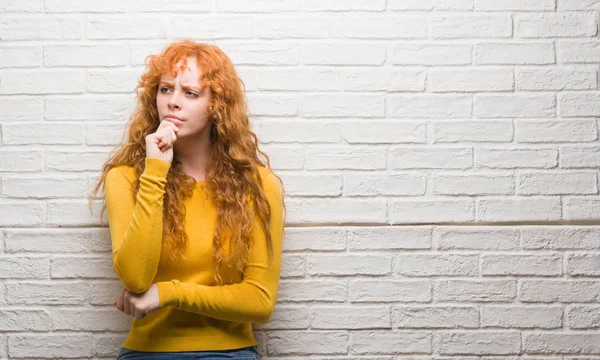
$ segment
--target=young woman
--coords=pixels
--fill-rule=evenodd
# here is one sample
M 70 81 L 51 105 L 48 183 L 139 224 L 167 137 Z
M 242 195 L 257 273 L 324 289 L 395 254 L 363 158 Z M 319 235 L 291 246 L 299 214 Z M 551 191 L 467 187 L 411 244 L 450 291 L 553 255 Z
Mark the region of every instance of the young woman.
M 259 149 L 257 136 L 250 129 L 243 84 L 229 58 L 216 46 L 185 40 L 167 46 L 159 55 L 146 57 L 146 69 L 137 86 L 138 107 L 127 123 L 127 141 L 105 162 L 93 195 L 103 186 L 106 201 L 101 211 L 107 210 L 112 246 L 114 270 L 125 287 L 115 303 L 116 308 L 134 318 L 131 327 L 117 359 L 259 359 L 251 324 L 268 322 L 275 305 L 280 272 L 285 212 L 281 179 L 273 173 L 268 156 Z

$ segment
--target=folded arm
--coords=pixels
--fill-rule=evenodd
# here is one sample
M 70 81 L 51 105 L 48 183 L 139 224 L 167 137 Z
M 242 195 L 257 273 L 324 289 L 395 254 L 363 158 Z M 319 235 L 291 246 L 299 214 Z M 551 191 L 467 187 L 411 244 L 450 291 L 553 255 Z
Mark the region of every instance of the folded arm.
M 160 301 L 160 307 L 173 306 L 181 310 L 200 314 L 217 319 L 229 321 L 265 323 L 269 320 L 275 305 L 280 274 L 284 222 L 282 208 L 281 192 L 275 176 L 266 175 L 264 181 L 264 187 L 271 211 L 271 222 L 270 227 L 273 245 L 273 263 L 268 263 L 268 250 L 265 233 L 261 225 L 256 224 L 250 233 L 253 243 L 241 283 L 219 286 L 209 286 L 186 282 L 181 282 L 177 279 L 157 283 Z
M 137 293 L 145 292 L 150 286 L 157 272 L 160 258 L 162 242 L 163 210 L 163 202 L 167 175 L 171 164 L 162 160 L 153 158 L 146 158 L 144 171 L 140 177 L 140 187 L 135 199 L 133 195 L 133 177 L 127 173 L 128 168 L 120 167 L 113 168 L 109 171 L 105 180 L 104 188 L 112 246 L 112 255 L 114 270 L 126 288 L 131 291 Z

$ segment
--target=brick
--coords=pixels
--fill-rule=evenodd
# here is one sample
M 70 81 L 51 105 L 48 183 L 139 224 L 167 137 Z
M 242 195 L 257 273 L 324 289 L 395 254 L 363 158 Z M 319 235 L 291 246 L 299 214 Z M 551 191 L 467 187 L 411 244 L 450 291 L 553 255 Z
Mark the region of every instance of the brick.
M 390 312 L 389 307 L 385 306 L 335 307 L 313 307 L 311 310 L 311 328 L 314 329 L 372 329 L 391 328 Z
M 43 40 L 76 40 L 82 38 L 81 24 L 79 20 L 71 17 L 57 17 L 47 18 L 39 17 L 3 17 L 0 21 L 0 40 L 7 41 L 34 40 L 40 41 Z
M 432 193 L 436 195 L 511 195 L 515 193 L 515 181 L 514 176 L 510 175 L 482 174 L 477 175 L 446 175 L 434 176 L 431 180 L 431 185 Z
M 342 192 L 342 179 L 341 175 L 325 175 L 308 173 L 308 174 L 287 175 L 282 176 L 286 189 L 286 194 L 293 196 L 339 196 Z
M 478 268 L 479 256 L 475 255 L 449 254 L 435 255 L 437 254 L 401 254 L 396 257 L 394 263 L 394 273 L 403 276 L 421 277 L 426 276 L 477 276 L 479 272 Z
M 335 280 L 337 281 L 325 280 L 321 280 L 317 281 L 313 280 L 283 280 L 280 284 L 278 296 L 278 301 L 291 301 L 296 302 L 309 301 L 332 302 L 345 302 L 347 298 L 347 286 L 345 281 Z
M 515 299 L 517 294 L 516 284 L 516 280 L 505 280 L 488 279 L 484 280 L 440 280 L 435 282 L 435 292 L 437 301 L 470 302 L 509 302 Z
M 383 96 L 374 94 L 364 95 L 322 94 L 324 95 L 304 95 L 300 100 L 300 110 L 303 117 L 313 118 L 318 117 L 331 117 L 336 118 L 340 117 L 377 118 L 381 118 L 385 116 L 385 102 Z
M 344 228 L 330 227 L 317 227 L 313 228 L 294 227 L 290 228 L 286 228 L 285 233 L 284 251 L 310 251 L 314 250 L 319 251 L 325 250 L 332 251 L 344 250 L 346 246 L 346 232 Z
M 236 42 L 223 42 L 218 45 L 228 56 L 235 65 L 267 65 L 271 66 L 290 65 L 297 65 L 299 62 L 299 44 L 296 42 L 283 43 L 275 42 L 271 43 L 265 42 L 257 42 L 247 41 L 242 43 Z
M 481 320 L 482 327 L 517 328 L 525 329 L 536 328 L 545 328 L 550 329 L 562 327 L 562 323 L 563 311 L 561 307 L 531 306 L 500 306 L 486 305 L 482 307 Z
M 0 47 L 0 68 L 6 69 L 7 68 L 19 68 L 40 67 L 42 63 L 42 50 L 41 46 L 9 46 L 5 45 Z
M 59 177 L 4 177 L 2 184 L 2 192 L 4 196 L 15 198 L 47 198 L 78 197 L 82 198 L 88 196 L 87 182 L 87 178 L 83 177 L 65 176 Z
M 390 175 L 385 173 L 381 174 L 366 174 L 358 173 L 356 174 L 344 174 L 344 179 L 343 183 L 344 188 L 343 193 L 348 196 L 365 196 L 398 195 L 424 195 L 426 190 L 427 178 L 413 175 L 394 174 Z
M 306 168 L 310 170 L 350 169 L 385 169 L 386 165 L 386 153 L 378 148 L 370 148 L 354 146 L 353 147 L 315 148 L 308 148 L 306 154 Z
M 88 297 L 89 285 L 84 282 L 64 282 L 55 281 L 51 282 L 22 282 L 18 283 L 10 282 L 6 283 L 6 296 L 8 304 L 47 305 L 76 305 L 83 304 Z
M 392 223 L 420 223 L 443 222 L 467 222 L 475 220 L 475 210 L 473 200 L 465 198 L 458 198 L 454 199 L 444 199 L 430 200 L 426 199 L 406 200 L 389 200 L 389 221 Z
M 464 15 L 460 16 L 450 15 L 435 16 L 430 17 L 431 35 L 433 39 L 453 39 L 476 38 L 508 38 L 512 36 L 512 18 L 508 15 L 478 15 Z
M 596 116 L 600 116 L 600 104 L 595 103 L 600 100 L 600 93 L 583 93 L 579 92 L 575 93 L 570 93 L 562 92 L 559 99 L 561 111 L 561 116 L 566 117 L 573 117 Z
M 439 338 L 440 354 L 448 355 L 457 354 L 498 355 L 518 355 L 521 351 L 521 336 L 519 331 L 475 331 L 453 332 L 439 332 Z
M 431 92 L 465 92 L 488 91 L 506 91 L 513 90 L 514 86 L 513 73 L 512 69 L 461 69 L 450 68 L 446 69 L 435 69 L 431 71 L 429 79 Z
M 169 36 L 166 30 L 155 37 L 148 36 L 154 38 L 173 36 L 179 38 L 225 39 L 229 38 L 242 39 L 250 39 L 255 37 L 255 27 L 254 20 L 248 17 L 210 16 L 175 16 L 170 19 L 168 26 Z M 157 29 L 157 25 L 154 25 L 153 29 Z
M 125 12 L 126 8 L 126 3 L 118 0 L 90 0 L 83 2 L 75 0 L 45 0 L 45 12 L 50 13 L 60 13 L 89 12 Z
M 560 254 L 540 255 L 511 255 L 481 254 L 481 275 L 490 275 L 501 276 L 506 275 L 519 276 L 523 275 L 536 276 L 558 276 L 562 275 L 562 257 Z
M 556 62 L 553 43 L 479 43 L 475 45 L 475 53 L 474 60 L 476 64 L 520 65 L 535 64 L 539 65 L 544 64 L 552 64 Z
M 129 99 L 122 96 L 113 96 L 103 95 L 101 96 L 88 96 L 84 97 L 76 96 L 58 96 L 45 99 L 45 113 L 44 115 L 46 120 L 99 120 L 125 118 L 130 114 L 128 110 L 130 103 Z M 78 106 L 72 106 L 75 102 Z
M 360 199 L 344 198 L 332 198 L 330 199 L 312 199 L 303 201 L 302 212 L 302 220 L 305 222 L 328 223 L 366 223 L 370 222 L 377 223 L 385 223 L 387 218 L 386 199 L 368 199 L 364 200 Z
M 304 306 L 290 305 L 277 305 L 274 309 L 274 311 L 268 323 L 264 324 L 255 324 L 256 329 L 265 330 L 278 330 L 276 329 L 285 330 L 296 329 L 303 330 L 309 328 L 310 322 L 309 308 Z
M 591 90 L 597 88 L 597 76 L 595 68 L 577 67 L 557 67 L 555 68 L 519 68 L 515 70 L 516 86 L 516 90 L 530 90 L 534 91 L 541 90 Z
M 596 17 L 592 14 L 569 13 L 564 12 L 553 14 L 536 14 L 518 15 L 515 20 L 516 34 L 518 37 L 529 38 L 567 37 L 591 37 L 596 35 L 598 26 Z
M 5 150 L 0 150 L 0 171 L 9 172 L 31 172 L 43 170 L 43 160 L 41 151 L 31 150 L 27 151 L 9 150 L 3 149 Z
M 354 41 L 346 42 L 308 42 L 300 44 L 300 51 L 303 65 L 381 65 L 385 62 L 386 54 L 386 48 L 385 44 L 365 41 L 364 42 Z
M 539 333 L 531 333 L 523 334 L 523 351 L 533 354 L 543 354 L 560 352 L 564 354 L 570 354 L 574 355 L 585 354 L 594 354 L 600 352 L 600 335 L 591 333 L 563 333 L 549 332 Z
M 315 254 L 308 257 L 308 273 L 312 276 L 330 276 L 383 275 L 387 275 L 391 273 L 391 268 L 392 260 L 391 256 L 369 255 L 327 255 Z
M 387 100 L 388 109 L 387 110 L 388 117 L 395 118 L 470 118 L 472 111 L 472 100 L 470 95 L 428 95 L 392 95 Z
M 425 72 L 417 69 L 399 69 L 395 68 L 391 69 L 385 68 L 351 68 L 351 69 L 341 69 L 341 89 L 349 91 L 384 91 L 403 92 L 407 91 L 414 92 L 420 92 L 425 90 Z
M 525 118 L 556 117 L 556 112 L 557 102 L 554 94 L 511 94 L 485 95 L 476 95 L 474 99 L 474 113 L 476 117 L 485 118 L 504 118 L 521 117 Z
M 480 142 L 512 142 L 513 138 L 513 120 L 493 119 L 495 120 L 480 120 L 476 121 L 464 120 L 444 120 L 437 122 L 431 122 L 433 130 L 432 138 L 434 143 Z
M 427 17 L 420 15 L 416 16 L 404 15 L 384 16 L 377 14 L 378 15 L 347 16 L 342 18 L 343 37 L 348 38 L 381 39 L 390 39 L 394 38 L 407 39 L 414 39 L 425 38 L 427 34 Z
M 368 12 L 377 11 L 384 11 L 386 4 L 386 0 L 375 0 L 371 1 L 357 0 L 340 1 L 332 0 L 299 0 L 298 4 L 300 10 L 309 12 L 324 11 L 370 11 Z
M 46 209 L 46 204 L 42 201 L 16 201 L 5 201 L 0 204 L 0 213 L 5 214 L 0 219 L 0 226 L 12 227 L 13 226 L 36 226 L 45 223 Z
M 388 0 L 388 9 L 402 11 L 400 10 L 417 11 L 437 11 L 441 10 L 456 11 L 468 11 L 473 10 L 473 6 L 474 0 Z
M 472 63 L 472 46 L 468 44 L 461 44 L 441 45 L 437 43 L 417 43 L 412 42 L 408 43 L 398 43 L 393 46 L 393 51 L 391 61 L 393 65 L 466 65 Z
M 522 143 L 536 143 L 559 142 L 589 142 L 598 139 L 598 127 L 596 121 L 590 120 L 559 120 L 555 121 L 547 120 L 514 120 L 515 132 L 515 141 Z
M 275 39 L 290 38 L 307 39 L 330 38 L 337 38 L 341 37 L 342 31 L 342 23 L 340 17 L 333 17 L 329 16 L 325 17 L 303 17 L 288 16 L 284 17 L 258 17 L 256 20 L 256 32 L 251 22 L 248 27 L 248 34 L 250 38 L 255 31 L 257 37 L 263 39 Z M 215 18 L 217 25 L 221 23 L 220 19 Z M 238 27 L 237 23 L 231 26 Z M 221 27 L 217 27 L 218 32 Z M 243 38 L 244 36 L 238 36 Z
M 518 228 L 511 228 L 510 226 L 496 227 L 463 227 L 457 226 L 455 227 L 450 226 L 436 228 L 434 235 L 438 250 L 515 250 L 519 249 L 519 241 L 520 233 Z M 486 242 L 481 242 L 480 240 L 482 236 L 486 236 Z
M 592 302 L 596 303 L 600 294 L 600 283 L 596 280 L 580 280 L 571 279 L 567 280 L 523 280 L 519 285 L 519 301 L 529 303 L 547 303 L 554 302 L 565 303 L 576 302 L 585 303 Z
M 259 116 L 293 116 L 298 114 L 298 100 L 297 96 L 278 96 L 258 94 L 252 94 L 247 96 L 248 107 L 250 115 Z
M 69 123 L 63 123 L 31 122 L 24 126 L 19 122 L 12 123 L 8 122 L 2 125 L 2 136 L 4 145 L 27 145 L 32 144 L 55 145 L 79 145 L 85 143 L 85 134 L 83 124 Z
M 331 68 L 321 68 L 304 67 L 300 68 L 287 68 L 279 69 L 275 68 L 261 69 L 256 69 L 256 73 L 258 78 L 258 86 L 260 90 L 303 91 L 331 91 L 340 89 L 339 70 Z
M 598 194 L 597 179 L 596 172 L 562 172 L 558 173 L 554 171 L 552 172 L 523 172 L 518 175 L 517 180 L 517 194 L 522 195 L 573 195 L 594 194 Z
M 256 132 L 261 142 L 266 143 L 324 143 L 339 143 L 341 139 L 340 124 L 329 122 L 316 122 L 276 120 L 264 119 L 253 124 Z
M 596 250 L 600 249 L 600 241 L 598 241 L 600 233 L 600 229 L 593 227 L 570 226 L 566 225 L 561 227 L 541 226 L 531 226 L 525 227 L 521 230 L 522 234 L 522 245 L 524 249 L 533 250 Z
M 402 227 L 384 226 L 386 227 L 349 227 L 347 236 L 348 246 L 349 250 L 366 250 L 407 249 L 429 249 L 431 246 L 431 239 L 432 229 L 426 226 Z
M 404 121 L 400 122 L 394 121 L 380 121 L 374 120 L 369 122 L 359 121 L 344 121 L 341 125 L 341 129 L 343 137 L 347 142 L 352 144 L 357 143 L 427 143 L 426 123 L 422 121 Z
M 477 202 L 477 219 L 481 221 L 507 222 L 514 221 L 553 221 L 560 220 L 562 215 L 560 199 L 557 197 L 514 197 L 516 198 L 496 199 L 482 199 Z
M 600 260 L 600 255 L 596 254 L 568 254 L 565 256 L 566 262 L 566 273 L 570 276 L 596 276 L 600 275 L 600 268 L 598 260 Z
M 389 154 L 389 168 L 394 169 L 464 169 L 472 167 L 473 161 L 473 150 L 469 148 L 433 147 L 399 147 L 391 148 Z
M 432 333 L 427 331 L 380 331 L 354 331 L 350 333 L 351 352 L 354 354 L 414 354 L 431 354 L 432 350 Z
M 555 0 L 505 0 L 501 2 L 493 0 L 475 0 L 475 10 L 480 11 L 503 11 L 507 10 L 522 11 L 555 11 Z
M 112 258 L 110 257 L 95 258 L 87 257 L 58 257 L 52 258 L 50 266 L 50 274 L 52 279 L 66 279 L 89 278 L 117 278 L 113 268 Z
M 479 323 L 479 313 L 478 309 L 474 307 L 458 306 L 431 306 L 421 305 L 419 306 L 394 306 L 392 313 L 392 323 L 394 327 L 398 327 L 403 329 L 418 328 L 477 328 Z
M 267 348 L 270 355 L 307 354 L 346 354 L 348 350 L 348 333 L 339 331 L 321 331 L 317 332 L 313 331 L 306 332 L 290 331 L 281 331 L 268 334 L 268 339 Z
M 558 150 L 550 148 L 527 148 L 523 147 L 515 148 L 482 148 L 477 149 L 475 160 L 475 166 L 489 168 L 502 168 L 511 169 L 524 167 L 531 168 L 554 168 L 558 163 Z
M 131 320 L 130 316 L 123 316 L 123 313 L 112 308 L 106 309 L 61 309 L 59 308 L 54 310 L 52 314 L 54 331 L 129 331 Z
M 432 298 L 431 282 L 427 280 L 391 280 L 351 280 L 348 286 L 349 301 L 353 303 L 370 302 L 429 302 Z

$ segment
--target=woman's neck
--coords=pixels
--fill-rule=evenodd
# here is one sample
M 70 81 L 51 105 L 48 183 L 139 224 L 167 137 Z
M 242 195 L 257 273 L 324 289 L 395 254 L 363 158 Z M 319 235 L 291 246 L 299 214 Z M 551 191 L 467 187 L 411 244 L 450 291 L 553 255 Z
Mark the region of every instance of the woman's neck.
M 182 166 L 183 171 L 188 175 L 194 177 L 197 181 L 204 180 L 211 152 L 211 144 L 209 138 L 199 137 L 193 138 L 182 138 L 177 140 L 174 145 L 174 149 L 175 155 Z

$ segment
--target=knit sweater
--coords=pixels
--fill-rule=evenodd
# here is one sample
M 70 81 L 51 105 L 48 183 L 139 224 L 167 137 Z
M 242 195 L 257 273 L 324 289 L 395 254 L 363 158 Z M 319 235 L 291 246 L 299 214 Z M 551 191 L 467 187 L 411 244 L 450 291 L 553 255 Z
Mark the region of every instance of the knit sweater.
M 185 229 L 189 239 L 184 258 L 171 267 L 160 259 L 162 245 L 163 203 L 167 174 L 172 164 L 156 158 L 145 158 L 145 170 L 140 176 L 140 185 L 138 193 L 134 194 L 132 189 L 136 179 L 133 167 L 121 165 L 109 170 L 104 187 L 112 246 L 112 257 L 115 272 L 128 290 L 138 293 L 145 292 L 153 283 L 157 284 L 161 308 L 147 314 L 142 320 L 133 319 L 129 333 L 122 347 L 138 351 L 163 352 L 216 350 L 234 349 L 256 345 L 251 323 L 263 323 L 268 321 L 275 306 L 280 272 L 283 235 L 283 220 L 281 191 L 275 177 L 264 167 L 259 167 L 264 190 L 271 209 L 271 231 L 273 243 L 273 262 L 268 263 L 268 250 L 265 233 L 256 215 L 250 235 L 253 245 L 250 250 L 248 262 L 243 272 L 225 268 L 223 272 L 223 279 L 233 279 L 226 284 L 219 286 L 213 281 L 213 235 L 216 224 L 217 211 L 209 190 L 205 189 L 205 181 L 197 181 L 194 186 L 193 195 L 185 200 Z

